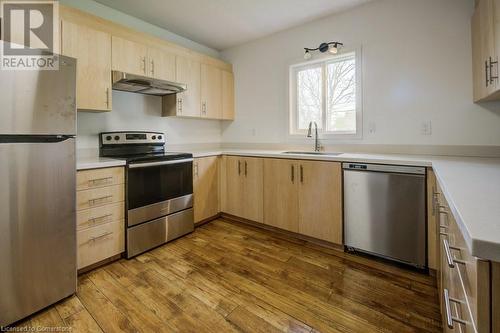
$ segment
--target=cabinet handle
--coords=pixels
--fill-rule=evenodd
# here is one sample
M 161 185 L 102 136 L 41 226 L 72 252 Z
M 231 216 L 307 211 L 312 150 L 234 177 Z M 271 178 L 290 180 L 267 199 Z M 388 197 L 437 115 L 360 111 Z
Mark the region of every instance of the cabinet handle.
M 451 249 L 455 250 L 460 251 L 460 248 L 452 246 L 450 246 L 448 241 L 447 239 L 443 239 L 443 244 L 445 251 L 447 263 L 450 269 L 451 268 L 455 268 L 455 264 L 461 264 L 465 265 L 467 263 L 464 261 L 459 259 L 453 258 L 451 251 Z
M 488 63 L 489 62 L 485 61 L 485 77 L 486 87 L 490 86 L 489 85 L 489 81 L 488 68 Z
M 294 178 L 295 178 L 294 174 L 295 174 L 294 166 L 292 163 L 291 168 L 291 182 L 294 183 Z
M 109 97 L 109 87 L 107 87 L 105 92 L 106 94 L 106 108 L 110 109 L 109 108 L 110 103 L 109 99 L 110 95 Z
M 246 160 L 244 163 L 244 171 L 245 177 L 247 176 L 248 172 L 248 165 Z
M 303 183 L 304 181 L 304 176 L 303 165 L 300 165 L 300 182 Z
M 113 232 L 107 232 L 103 234 L 95 237 L 90 238 L 89 241 L 90 242 L 94 242 L 100 239 L 104 238 L 113 234 Z
M 198 167 L 198 163 L 196 163 L 194 164 L 195 172 L 195 177 L 198 177 L 199 171 Z
M 452 316 L 451 307 L 451 302 L 454 302 L 458 304 L 463 304 L 463 301 L 457 300 L 459 299 L 450 298 L 448 289 L 444 288 L 446 289 L 443 289 L 443 295 L 444 299 L 446 316 L 446 320 L 448 328 L 453 329 L 454 327 L 454 322 L 456 322 L 460 324 L 466 325 L 466 321 L 463 320 L 457 317 Z
M 489 57 L 489 82 L 491 86 L 494 82 L 494 80 L 498 79 L 498 61 L 493 61 L 491 57 Z M 497 65 L 497 75 L 495 76 L 493 76 L 493 66 L 496 65 Z
M 154 61 L 152 58 L 151 63 L 151 75 L 154 76 Z
M 238 160 L 238 175 L 241 175 L 241 162 L 242 161 Z
M 92 206 L 96 204 L 97 203 L 99 203 L 113 197 L 112 195 L 108 195 L 108 196 L 101 197 L 93 199 L 88 200 L 89 207 L 90 206 Z
M 87 223 L 93 225 L 97 223 L 98 221 L 102 222 L 108 219 L 114 215 L 112 214 L 108 214 L 98 217 L 92 218 L 87 221 Z
M 142 65 L 143 63 L 142 70 L 145 75 L 146 73 L 146 57 L 144 56 L 145 57 L 141 57 Z
M 88 185 L 91 186 L 101 185 L 108 184 L 112 181 L 113 177 L 112 176 L 110 177 L 106 177 L 102 178 L 94 179 L 88 181 Z

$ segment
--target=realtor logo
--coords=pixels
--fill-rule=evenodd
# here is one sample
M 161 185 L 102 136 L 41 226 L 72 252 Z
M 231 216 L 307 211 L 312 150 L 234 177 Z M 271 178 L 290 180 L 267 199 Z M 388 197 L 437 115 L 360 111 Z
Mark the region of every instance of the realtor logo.
M 1 1 L 0 12 L 2 19 L 1 30 L 2 48 L 0 68 L 3 70 L 58 70 L 58 60 L 57 53 L 59 46 L 58 30 L 59 14 L 58 2 L 53 0 L 30 1 L 16 0 L 18 1 L 7 0 Z

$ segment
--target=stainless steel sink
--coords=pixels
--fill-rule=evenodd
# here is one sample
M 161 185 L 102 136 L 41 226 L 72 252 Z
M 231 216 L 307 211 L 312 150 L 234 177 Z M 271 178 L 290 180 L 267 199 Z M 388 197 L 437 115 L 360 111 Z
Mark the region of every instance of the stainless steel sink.
M 311 155 L 328 156 L 337 156 L 342 154 L 343 153 L 333 152 L 321 152 L 303 151 L 287 151 L 282 153 L 283 154 L 290 154 L 307 155 Z

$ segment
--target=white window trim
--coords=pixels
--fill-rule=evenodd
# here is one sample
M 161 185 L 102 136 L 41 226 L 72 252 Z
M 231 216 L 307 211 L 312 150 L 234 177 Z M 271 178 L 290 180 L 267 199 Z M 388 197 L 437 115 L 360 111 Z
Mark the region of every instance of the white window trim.
M 326 63 L 332 59 L 340 57 L 344 54 L 354 53 L 356 65 L 356 133 L 348 132 L 325 133 L 323 130 L 318 130 L 319 138 L 325 141 L 332 141 L 336 142 L 344 140 L 358 139 L 362 139 L 363 135 L 363 100 L 362 61 L 362 51 L 361 47 L 358 47 L 350 49 L 342 48 L 340 54 L 332 56 L 330 55 L 315 55 L 316 59 L 308 61 L 303 61 L 298 63 L 294 63 L 289 66 L 289 94 L 287 114 L 288 126 L 287 134 L 290 141 L 296 141 L 299 139 L 307 140 L 306 136 L 307 130 L 296 130 L 297 115 L 296 108 L 296 70 L 299 68 L 315 67 L 319 64 Z M 324 105 L 323 112 L 326 112 Z M 326 75 L 325 70 L 322 75 Z

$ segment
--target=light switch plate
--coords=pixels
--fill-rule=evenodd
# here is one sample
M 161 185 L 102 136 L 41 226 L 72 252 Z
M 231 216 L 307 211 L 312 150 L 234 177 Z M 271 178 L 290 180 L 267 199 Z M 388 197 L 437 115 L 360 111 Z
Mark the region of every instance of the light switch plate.
M 432 122 L 429 120 L 425 121 L 424 120 L 421 124 L 421 130 L 420 128 L 421 135 L 432 135 Z

